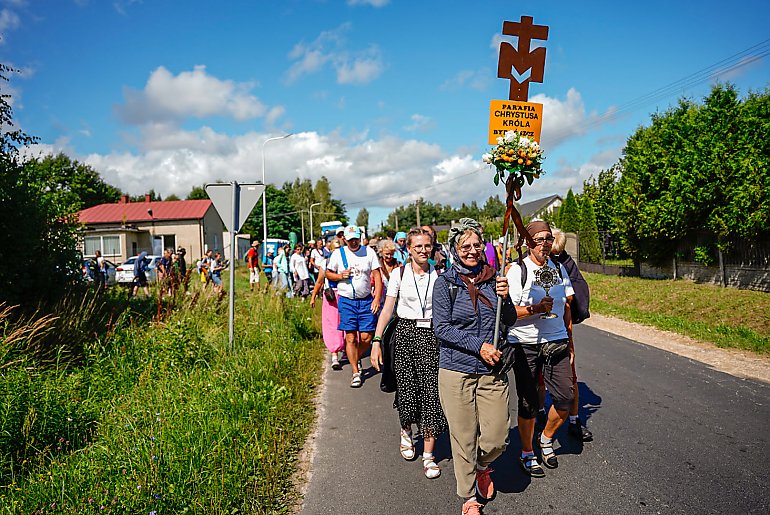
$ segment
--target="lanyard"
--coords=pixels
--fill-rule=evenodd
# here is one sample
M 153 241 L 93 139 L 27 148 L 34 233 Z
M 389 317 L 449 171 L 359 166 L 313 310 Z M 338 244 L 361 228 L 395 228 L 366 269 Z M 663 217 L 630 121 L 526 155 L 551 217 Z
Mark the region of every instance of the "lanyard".
M 426 288 L 424 303 L 420 296 L 420 292 L 417 283 L 416 279 L 416 275 L 412 267 L 412 271 L 413 279 L 418 298 L 418 303 L 419 301 L 421 307 L 423 319 L 425 318 L 425 310 L 427 303 L 430 285 L 431 279 L 431 269 L 429 265 L 428 276 L 428 284 Z

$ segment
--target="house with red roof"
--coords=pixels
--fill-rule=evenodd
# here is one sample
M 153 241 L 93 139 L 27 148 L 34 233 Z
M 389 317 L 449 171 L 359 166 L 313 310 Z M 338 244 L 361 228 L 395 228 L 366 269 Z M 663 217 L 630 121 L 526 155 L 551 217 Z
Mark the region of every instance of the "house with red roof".
M 146 194 L 144 202 L 130 202 L 125 194 L 118 203 L 97 205 L 79 212 L 79 220 L 83 225 L 81 251 L 85 257 L 93 257 L 96 250 L 100 250 L 105 258 L 119 263 L 143 251 L 160 256 L 165 248 L 176 249 L 181 246 L 187 250 L 188 263 L 204 254 L 207 249 L 222 251 L 226 245 L 224 224 L 210 200 L 152 201 L 150 196 Z

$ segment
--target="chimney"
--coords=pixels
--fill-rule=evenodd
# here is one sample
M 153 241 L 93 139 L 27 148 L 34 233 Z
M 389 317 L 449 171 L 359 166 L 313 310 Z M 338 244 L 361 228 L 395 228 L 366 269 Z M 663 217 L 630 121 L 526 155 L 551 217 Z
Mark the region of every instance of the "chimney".
M 125 195 L 121 195 L 119 203 L 122 204 L 127 204 L 129 201 L 129 196 L 124 194 Z
M 152 200 L 151 195 L 149 194 L 145 194 L 145 202 L 151 202 Z

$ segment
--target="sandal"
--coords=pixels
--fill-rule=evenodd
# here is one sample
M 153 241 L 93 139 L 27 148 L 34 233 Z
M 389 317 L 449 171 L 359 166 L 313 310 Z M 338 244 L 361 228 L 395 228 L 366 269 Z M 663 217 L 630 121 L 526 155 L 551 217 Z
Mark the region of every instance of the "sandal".
M 362 386 L 362 382 L 361 375 L 360 373 L 353 373 L 350 385 L 353 388 L 359 388 Z
M 538 444 L 541 450 L 542 459 L 545 466 L 549 468 L 554 469 L 558 467 L 558 460 L 553 449 L 553 440 L 547 444 L 542 442 L 540 435 L 537 439 Z
M 415 449 L 413 440 L 411 432 L 407 432 L 401 429 L 400 442 L 400 454 L 405 460 L 410 461 L 415 458 Z
M 423 457 L 423 467 L 426 478 L 430 479 L 434 479 L 438 478 L 441 474 L 441 470 L 435 462 L 433 456 L 427 458 Z
M 545 477 L 545 473 L 544 471 L 538 462 L 536 455 L 532 454 L 533 455 L 520 456 L 520 464 L 525 473 L 529 475 L 530 477 L 539 478 Z

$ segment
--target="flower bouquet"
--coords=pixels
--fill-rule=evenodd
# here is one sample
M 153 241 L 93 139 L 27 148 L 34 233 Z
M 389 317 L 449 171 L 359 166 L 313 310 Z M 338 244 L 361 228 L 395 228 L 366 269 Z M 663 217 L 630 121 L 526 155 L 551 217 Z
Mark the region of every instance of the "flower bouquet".
M 529 185 L 544 172 L 541 167 L 544 156 L 542 150 L 537 142 L 520 135 L 514 131 L 507 131 L 503 137 L 497 137 L 497 146 L 481 157 L 484 162 L 495 166 L 494 184 L 498 186 L 501 181 L 506 182 L 506 173 L 513 177 L 513 185 L 518 191 L 524 184 L 525 180 Z

